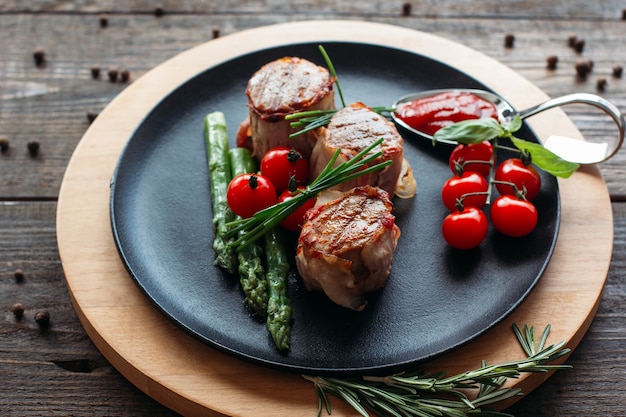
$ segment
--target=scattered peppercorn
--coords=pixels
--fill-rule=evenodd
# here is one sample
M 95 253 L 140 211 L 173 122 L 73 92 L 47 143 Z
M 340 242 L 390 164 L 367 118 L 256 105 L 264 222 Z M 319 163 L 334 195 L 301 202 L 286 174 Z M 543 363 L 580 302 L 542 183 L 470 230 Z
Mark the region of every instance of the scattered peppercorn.
M 17 283 L 20 283 L 24 281 L 25 276 L 24 272 L 20 269 L 16 269 L 14 273 L 14 277 Z
M 512 48 L 514 47 L 515 37 L 513 34 L 506 34 L 504 40 L 504 46 L 507 48 Z
M 576 52 L 581 53 L 583 52 L 585 44 L 585 40 L 583 39 L 577 39 L 574 45 L 574 48 Z
M 20 303 L 15 303 L 11 308 L 11 310 L 14 315 L 16 319 L 21 320 L 23 316 L 24 312 L 24 306 Z
M 589 66 L 589 62 L 585 61 L 578 61 L 575 66 L 576 70 L 576 75 L 580 78 L 587 78 L 587 76 L 591 70 Z
M 107 75 L 110 82 L 116 82 L 118 78 L 119 72 L 117 68 L 113 67 L 111 67 L 108 71 Z
M 213 39 L 215 39 L 219 37 L 220 35 L 220 29 L 216 27 L 217 28 L 213 28 L 212 33 Z
M 10 143 L 9 139 L 5 136 L 0 136 L 0 151 L 5 152 L 7 151 L 10 145 Z
M 617 78 L 621 78 L 623 73 L 623 69 L 622 66 L 618 65 L 617 65 L 613 67 L 612 72 L 613 77 Z
M 40 47 L 38 47 L 34 49 L 33 53 L 33 57 L 35 64 L 37 67 L 41 67 L 45 65 L 45 59 L 46 61 L 45 55 L 45 51 Z
M 88 111 L 86 116 L 89 123 L 91 123 L 97 118 L 98 114 L 98 113 L 90 111 Z
M 626 20 L 626 8 L 625 8 L 623 9 L 622 10 L 622 20 Z
M 32 157 L 35 157 L 38 153 L 40 147 L 40 143 L 37 141 L 30 141 L 27 143 L 27 147 L 29 152 Z
M 163 7 L 159 5 L 160 6 L 156 6 L 154 10 L 154 14 L 156 17 L 160 17 L 164 15 L 164 9 Z
M 577 35 L 573 34 L 568 36 L 568 43 L 567 41 L 568 46 L 574 48 L 578 39 Z
M 590 73 L 593 68 L 593 62 L 590 60 L 586 59 L 577 62 L 575 67 L 576 69 L 576 75 L 581 78 L 585 79 L 589 73 Z
M 92 79 L 99 79 L 101 74 L 101 70 L 100 67 L 96 66 L 92 66 L 90 69 Z
M 402 15 L 405 16 L 410 16 L 412 11 L 412 7 L 411 3 L 407 2 L 404 2 L 402 6 Z
M 596 81 L 596 89 L 601 92 L 604 92 L 606 88 L 607 84 L 607 82 L 606 78 L 602 77 L 599 77 Z
M 126 83 L 124 82 L 128 82 L 130 78 L 130 71 L 127 69 L 124 69 L 119 72 L 120 77 L 120 81 Z
M 592 71 L 593 65 L 592 61 L 588 60 L 581 60 L 583 61 L 578 61 L 575 66 L 576 72 L 578 77 L 582 79 L 586 79 L 588 74 Z
M 50 318 L 50 314 L 47 310 L 43 310 L 36 313 L 35 314 L 34 319 L 41 328 L 46 328 L 49 326 Z
M 558 56 L 554 55 L 550 55 L 547 59 L 547 68 L 551 70 L 555 70 L 557 68 L 558 60 Z
M 104 14 L 100 14 L 99 19 L 99 21 L 100 27 L 104 28 L 108 27 L 109 20 L 108 19 L 108 15 Z

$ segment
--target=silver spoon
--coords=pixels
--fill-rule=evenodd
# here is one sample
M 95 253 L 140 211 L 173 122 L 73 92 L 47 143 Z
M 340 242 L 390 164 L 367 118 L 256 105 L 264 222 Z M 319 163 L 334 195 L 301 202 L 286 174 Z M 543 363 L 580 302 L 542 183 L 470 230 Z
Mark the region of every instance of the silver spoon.
M 618 128 L 617 140 L 598 143 L 591 142 L 560 136 L 551 136 L 543 142 L 543 146 L 565 160 L 582 164 L 593 164 L 605 161 L 613 156 L 620 148 L 624 139 L 625 121 L 624 117 L 618 108 L 607 100 L 597 95 L 585 93 L 575 93 L 551 99 L 537 105 L 521 111 L 517 111 L 505 100 L 501 97 L 488 91 L 476 89 L 439 89 L 410 94 L 402 97 L 393 104 L 393 109 L 404 103 L 446 92 L 469 92 L 493 103 L 498 111 L 500 122 L 505 122 L 517 114 L 524 119 L 549 109 L 569 104 L 589 104 L 602 110 L 610 116 Z M 397 124 L 416 135 L 432 142 L 432 136 L 409 126 L 392 112 L 392 117 Z M 440 141 L 441 142 L 456 145 L 455 141 Z

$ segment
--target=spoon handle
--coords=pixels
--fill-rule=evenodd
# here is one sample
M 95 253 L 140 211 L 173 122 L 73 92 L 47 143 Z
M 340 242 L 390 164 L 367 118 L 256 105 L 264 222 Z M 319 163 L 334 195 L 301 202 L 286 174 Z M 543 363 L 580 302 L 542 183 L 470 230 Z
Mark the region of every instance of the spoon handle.
M 607 154 L 605 159 L 607 159 L 616 153 L 621 146 L 624 139 L 625 121 L 624 116 L 616 106 L 607 100 L 597 95 L 586 93 L 575 93 L 554 98 L 519 112 L 519 116 L 524 119 L 546 110 L 568 104 L 588 104 L 593 106 L 602 110 L 612 118 L 618 129 L 618 139 L 612 151 Z

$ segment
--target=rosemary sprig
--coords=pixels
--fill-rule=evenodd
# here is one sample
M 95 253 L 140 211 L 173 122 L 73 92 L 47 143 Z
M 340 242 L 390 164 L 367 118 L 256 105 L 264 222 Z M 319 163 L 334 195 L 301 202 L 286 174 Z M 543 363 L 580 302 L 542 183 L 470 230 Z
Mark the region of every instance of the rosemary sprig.
M 383 137 L 365 148 L 352 158 L 334 167 L 342 149 L 337 149 L 326 166 L 316 179 L 303 190 L 299 190 L 295 197 L 272 206 L 258 212 L 248 218 L 230 222 L 225 225 L 229 228 L 227 236 L 236 236 L 242 231 L 241 236 L 229 245 L 239 251 L 262 236 L 290 215 L 309 199 L 317 196 L 320 192 L 360 176 L 384 168 L 393 162 L 387 161 L 369 166 L 373 161 L 382 156 L 382 151 L 371 152 L 383 142 Z
M 550 365 L 548 364 L 569 353 L 570 349 L 564 347 L 565 341 L 545 347 L 550 328 L 548 324 L 537 346 L 535 340 L 534 327 L 525 326 L 523 331 L 514 323 L 513 329 L 528 358 L 495 365 L 488 365 L 483 361 L 480 368 L 449 377 L 441 373 L 432 375 L 421 372 L 403 373 L 385 377 L 371 376 L 343 379 L 324 377 L 302 376 L 313 383 L 318 396 L 318 417 L 324 409 L 330 416 L 331 407 L 328 395 L 333 395 L 342 399 L 357 411 L 362 417 L 370 417 L 370 411 L 380 416 L 405 417 L 430 417 L 511 416 L 485 407 L 522 394 L 521 389 L 501 387 L 510 378 L 517 378 L 524 372 L 544 372 L 572 368 L 568 365 Z M 478 391 L 472 400 L 467 394 L 468 390 Z

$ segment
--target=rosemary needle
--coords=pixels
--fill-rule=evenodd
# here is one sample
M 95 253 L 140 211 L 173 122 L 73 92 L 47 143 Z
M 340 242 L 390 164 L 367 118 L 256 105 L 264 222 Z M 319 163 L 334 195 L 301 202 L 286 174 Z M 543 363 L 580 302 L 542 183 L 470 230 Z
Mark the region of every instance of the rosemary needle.
M 565 347 L 565 341 L 545 347 L 550 328 L 548 324 L 537 346 L 533 327 L 524 326 L 524 332 L 515 324 L 513 330 L 527 357 L 523 359 L 495 365 L 488 365 L 483 361 L 480 368 L 445 378 L 441 373 L 432 375 L 421 372 L 404 373 L 388 376 L 368 376 L 344 379 L 304 375 L 303 377 L 314 384 L 318 397 L 318 417 L 324 408 L 330 416 L 331 410 L 329 394 L 340 398 L 350 405 L 363 417 L 370 417 L 370 411 L 380 416 L 407 417 L 430 417 L 507 416 L 511 416 L 486 407 L 522 394 L 521 389 L 502 387 L 509 378 L 516 378 L 525 372 L 544 372 L 572 368 L 568 365 L 549 365 L 571 351 Z M 477 390 L 476 398 L 470 399 L 467 394 L 468 390 Z

